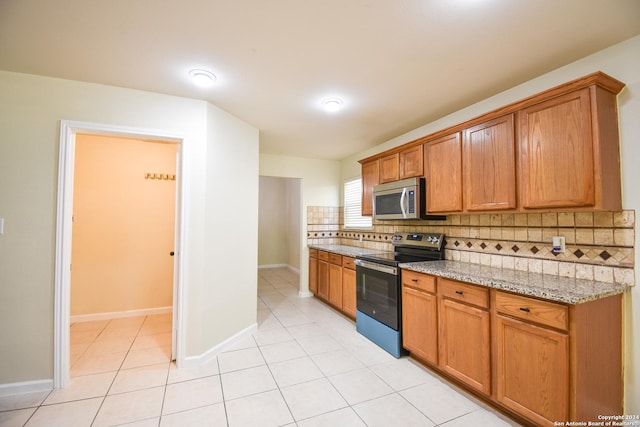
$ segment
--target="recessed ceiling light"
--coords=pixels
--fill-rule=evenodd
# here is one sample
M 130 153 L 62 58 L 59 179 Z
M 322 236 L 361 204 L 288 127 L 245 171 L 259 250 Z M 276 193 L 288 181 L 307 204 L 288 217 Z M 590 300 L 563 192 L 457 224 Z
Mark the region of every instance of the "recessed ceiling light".
M 193 69 L 188 73 L 196 85 L 203 87 L 207 87 L 212 85 L 216 80 L 216 76 L 211 72 L 207 70 L 199 69 Z
M 338 98 L 327 98 L 322 101 L 322 106 L 326 111 L 331 112 L 335 112 L 341 109 L 343 105 L 343 103 L 342 99 Z

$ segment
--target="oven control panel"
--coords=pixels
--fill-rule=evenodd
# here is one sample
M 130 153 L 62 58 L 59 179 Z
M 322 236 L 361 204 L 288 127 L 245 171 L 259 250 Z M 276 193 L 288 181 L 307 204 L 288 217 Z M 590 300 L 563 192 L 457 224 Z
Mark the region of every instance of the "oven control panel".
M 440 249 L 444 241 L 444 235 L 437 233 L 395 233 L 392 238 L 392 242 L 394 246 L 406 246 L 425 247 L 437 249 Z

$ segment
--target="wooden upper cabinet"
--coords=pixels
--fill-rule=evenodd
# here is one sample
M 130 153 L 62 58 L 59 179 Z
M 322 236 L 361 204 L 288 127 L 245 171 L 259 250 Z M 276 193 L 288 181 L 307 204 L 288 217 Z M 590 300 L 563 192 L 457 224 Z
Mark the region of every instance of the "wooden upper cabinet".
M 373 216 L 373 187 L 381 182 L 379 173 L 380 167 L 380 160 L 376 160 L 362 164 L 362 216 Z
M 529 107 L 520 112 L 520 139 L 521 161 L 520 170 L 521 174 L 523 207 L 528 208 L 591 206 L 595 205 L 594 170 L 594 149 L 592 141 L 591 110 L 588 88 Z
M 520 182 L 521 204 L 523 208 L 572 208 L 587 207 L 600 210 L 620 210 L 621 206 L 618 129 L 615 94 L 595 85 L 571 92 L 521 110 L 519 114 Z
M 523 212 L 534 210 L 601 210 L 618 211 L 622 209 L 619 137 L 617 105 L 617 94 L 625 87 L 623 83 L 601 72 L 596 72 L 505 106 L 465 122 L 441 130 L 396 148 L 362 160 L 363 180 L 367 166 L 373 169 L 373 162 L 378 162 L 378 180 L 372 185 L 407 178 L 424 176 L 426 180 L 426 209 L 428 214 L 469 213 L 492 212 L 509 210 Z M 372 194 L 366 194 L 367 200 L 362 202 L 364 215 L 372 215 L 372 206 L 367 206 Z
M 399 178 L 399 154 L 395 153 L 381 158 L 380 163 L 380 183 L 384 183 L 388 182 L 397 181 Z
M 516 183 L 514 127 L 514 114 L 504 116 L 464 130 L 463 146 L 464 203 L 466 211 L 482 211 L 516 209 Z
M 457 132 L 425 143 L 424 148 L 426 171 L 426 205 L 428 213 L 445 213 L 462 211 L 462 154 L 461 133 Z
M 399 153 L 399 178 L 402 179 L 414 177 L 419 177 L 423 176 L 423 145 L 417 145 L 404 150 Z

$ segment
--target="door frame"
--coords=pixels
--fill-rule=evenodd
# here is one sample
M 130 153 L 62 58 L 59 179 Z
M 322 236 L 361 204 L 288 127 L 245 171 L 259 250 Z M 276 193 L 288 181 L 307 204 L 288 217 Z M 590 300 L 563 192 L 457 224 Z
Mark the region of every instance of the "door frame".
M 175 246 L 173 286 L 172 358 L 176 360 L 177 365 L 181 367 L 184 357 L 183 329 L 184 321 L 183 259 L 185 254 L 182 236 L 184 235 L 184 206 L 185 182 L 183 178 L 184 166 L 184 137 L 176 133 L 160 130 L 137 128 L 77 121 L 60 120 L 60 133 L 56 227 L 55 271 L 54 286 L 54 355 L 53 388 L 63 388 L 70 380 L 70 328 L 71 260 L 74 173 L 75 161 L 75 145 L 77 133 L 120 137 L 176 143 L 176 186 L 174 238 Z

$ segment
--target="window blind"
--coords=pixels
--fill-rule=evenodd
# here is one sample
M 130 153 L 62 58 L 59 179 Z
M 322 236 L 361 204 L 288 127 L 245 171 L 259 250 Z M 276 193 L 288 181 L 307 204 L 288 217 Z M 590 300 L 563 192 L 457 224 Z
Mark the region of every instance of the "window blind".
M 354 179 L 345 181 L 344 186 L 344 224 L 345 228 L 372 228 L 372 221 L 371 217 L 363 217 L 361 213 L 362 189 L 362 182 L 361 178 Z

